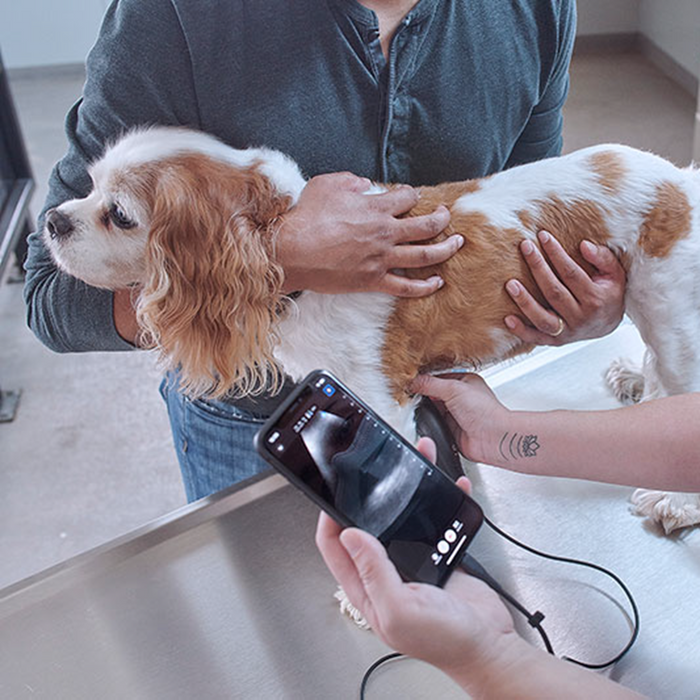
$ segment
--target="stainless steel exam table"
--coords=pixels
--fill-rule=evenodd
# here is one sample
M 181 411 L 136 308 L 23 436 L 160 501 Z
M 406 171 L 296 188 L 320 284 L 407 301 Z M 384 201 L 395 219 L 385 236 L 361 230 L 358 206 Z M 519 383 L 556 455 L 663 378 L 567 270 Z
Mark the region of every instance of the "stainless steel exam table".
M 315 700 L 356 698 L 363 671 L 387 649 L 372 635 L 338 614 L 333 582 L 313 544 L 317 509 L 278 476 L 269 475 L 182 509 L 121 538 L 0 591 L 0 698 L 14 700 L 21 698 L 147 700 L 242 698 Z M 629 488 L 572 480 L 523 476 L 480 465 L 469 466 L 476 497 L 495 522 L 526 543 L 552 553 L 590 560 L 614 570 L 632 589 L 642 614 L 641 632 L 636 647 L 607 675 L 654 698 L 681 700 L 700 698 L 700 531 L 670 538 L 629 512 Z M 558 653 L 597 663 L 613 656 L 624 646 L 630 633 L 629 611 L 621 590 L 599 574 L 536 558 L 498 539 L 483 528 L 471 550 L 528 608 L 546 613 L 545 626 Z M 641 345 L 632 326 L 626 324 L 608 338 L 563 349 L 541 351 L 523 361 L 490 372 L 489 380 L 509 406 L 535 408 L 607 408 L 615 405 L 602 383 L 601 373 L 610 360 L 620 354 L 640 355 Z M 368 699 L 464 698 L 454 683 L 422 662 L 396 661 L 379 670 L 368 688 Z M 536 645 L 538 640 L 520 626 Z

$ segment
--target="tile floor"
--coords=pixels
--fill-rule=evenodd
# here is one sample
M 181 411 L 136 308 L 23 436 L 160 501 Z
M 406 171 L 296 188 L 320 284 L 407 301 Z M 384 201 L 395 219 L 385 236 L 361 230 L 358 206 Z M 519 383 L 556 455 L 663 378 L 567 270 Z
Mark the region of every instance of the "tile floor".
M 21 285 L 4 283 L 0 287 L 0 387 L 23 390 L 17 419 L 0 427 L 0 588 L 130 530 L 185 503 L 164 408 L 156 391 L 160 377 L 147 353 L 72 355 L 55 355 L 39 344 L 25 327 Z M 565 151 L 600 142 L 616 141 L 652 150 L 684 166 L 690 159 L 695 101 L 638 54 L 577 55 L 572 67 L 572 87 L 565 115 Z M 11 84 L 38 186 L 32 209 L 37 212 L 45 195 L 48 172 L 65 148 L 62 126 L 64 115 L 81 90 L 82 75 L 75 71 L 55 71 L 13 77 Z

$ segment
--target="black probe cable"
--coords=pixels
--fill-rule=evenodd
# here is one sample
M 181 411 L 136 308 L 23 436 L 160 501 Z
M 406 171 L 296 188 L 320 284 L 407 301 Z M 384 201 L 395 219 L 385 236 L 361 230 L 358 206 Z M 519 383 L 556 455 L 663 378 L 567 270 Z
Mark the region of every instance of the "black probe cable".
M 495 532 L 513 544 L 533 554 L 550 560 L 582 566 L 599 571 L 616 582 L 625 594 L 631 606 L 633 617 L 633 632 L 627 644 L 613 659 L 599 664 L 593 664 L 577 660 L 571 657 L 562 657 L 562 659 L 590 669 L 597 670 L 605 668 L 618 662 L 630 649 L 636 641 L 639 633 L 640 621 L 639 611 L 633 596 L 624 582 L 613 572 L 597 564 L 582 560 L 545 553 L 521 542 L 499 528 L 484 514 L 484 522 Z M 538 630 L 549 652 L 554 653 L 540 624 L 545 615 L 539 612 L 532 615 L 526 611 L 519 604 L 513 606 L 527 617 L 530 624 Z M 490 580 L 494 582 L 498 588 L 494 588 L 489 581 L 484 581 L 500 595 L 513 604 L 498 584 L 489 576 Z M 476 562 L 479 567 L 486 573 L 484 568 Z M 478 578 L 482 577 L 477 574 L 472 574 Z
M 502 598 L 505 600 L 526 618 L 531 627 L 535 628 L 539 633 L 548 652 L 553 655 L 554 651 L 549 639 L 540 623 L 544 620 L 544 614 L 539 611 L 531 613 L 516 599 L 503 589 L 500 585 L 484 568 L 477 560 L 468 553 L 465 553 L 460 563 L 460 567 L 468 574 L 483 581 Z
M 624 592 L 629 601 L 633 612 L 634 626 L 632 634 L 626 646 L 612 660 L 599 664 L 592 664 L 569 657 L 560 657 L 564 660 L 594 670 L 603 669 L 617 662 L 628 652 L 635 642 L 639 634 L 640 620 L 639 612 L 635 600 L 625 583 L 613 572 L 599 565 L 585 561 L 542 552 L 519 541 L 496 526 L 488 517 L 484 515 L 484 522 L 496 533 L 515 545 L 537 556 L 560 562 L 584 566 L 601 572 L 614 580 Z M 459 566 L 469 574 L 483 581 L 526 618 L 529 624 L 538 631 L 548 652 L 554 656 L 554 650 L 546 633 L 541 624 L 545 616 L 539 610 L 532 614 L 518 601 L 500 586 L 497 582 L 476 559 L 466 552 Z M 394 652 L 379 658 L 365 672 L 360 685 L 360 700 L 365 700 L 365 690 L 370 677 L 378 667 L 391 660 L 403 657 L 402 653 Z

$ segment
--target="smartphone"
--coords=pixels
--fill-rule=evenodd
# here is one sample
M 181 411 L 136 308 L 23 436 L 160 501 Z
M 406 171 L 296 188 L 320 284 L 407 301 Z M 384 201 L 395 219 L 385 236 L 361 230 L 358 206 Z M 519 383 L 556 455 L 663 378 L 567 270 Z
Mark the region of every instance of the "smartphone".
M 359 527 L 377 537 L 385 546 L 389 556 L 405 580 L 444 585 L 479 529 L 483 515 L 480 507 L 361 400 L 329 372 L 318 370 L 311 373 L 283 402 L 255 436 L 258 452 L 291 482 L 305 493 L 341 525 Z

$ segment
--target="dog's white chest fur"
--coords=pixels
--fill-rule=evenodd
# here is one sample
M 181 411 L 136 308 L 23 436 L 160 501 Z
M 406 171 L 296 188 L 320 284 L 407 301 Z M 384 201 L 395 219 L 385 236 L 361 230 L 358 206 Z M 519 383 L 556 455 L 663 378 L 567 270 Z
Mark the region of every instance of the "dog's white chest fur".
M 336 375 L 396 429 L 409 439 L 415 439 L 413 416 L 415 402 L 399 407 L 391 396 L 387 379 L 381 367 L 386 324 L 394 306 L 394 298 L 380 293 L 364 294 L 327 295 L 307 291 L 297 300 L 290 303 L 288 312 L 278 326 L 280 342 L 274 353 L 285 370 L 297 382 L 314 369 L 325 369 Z

